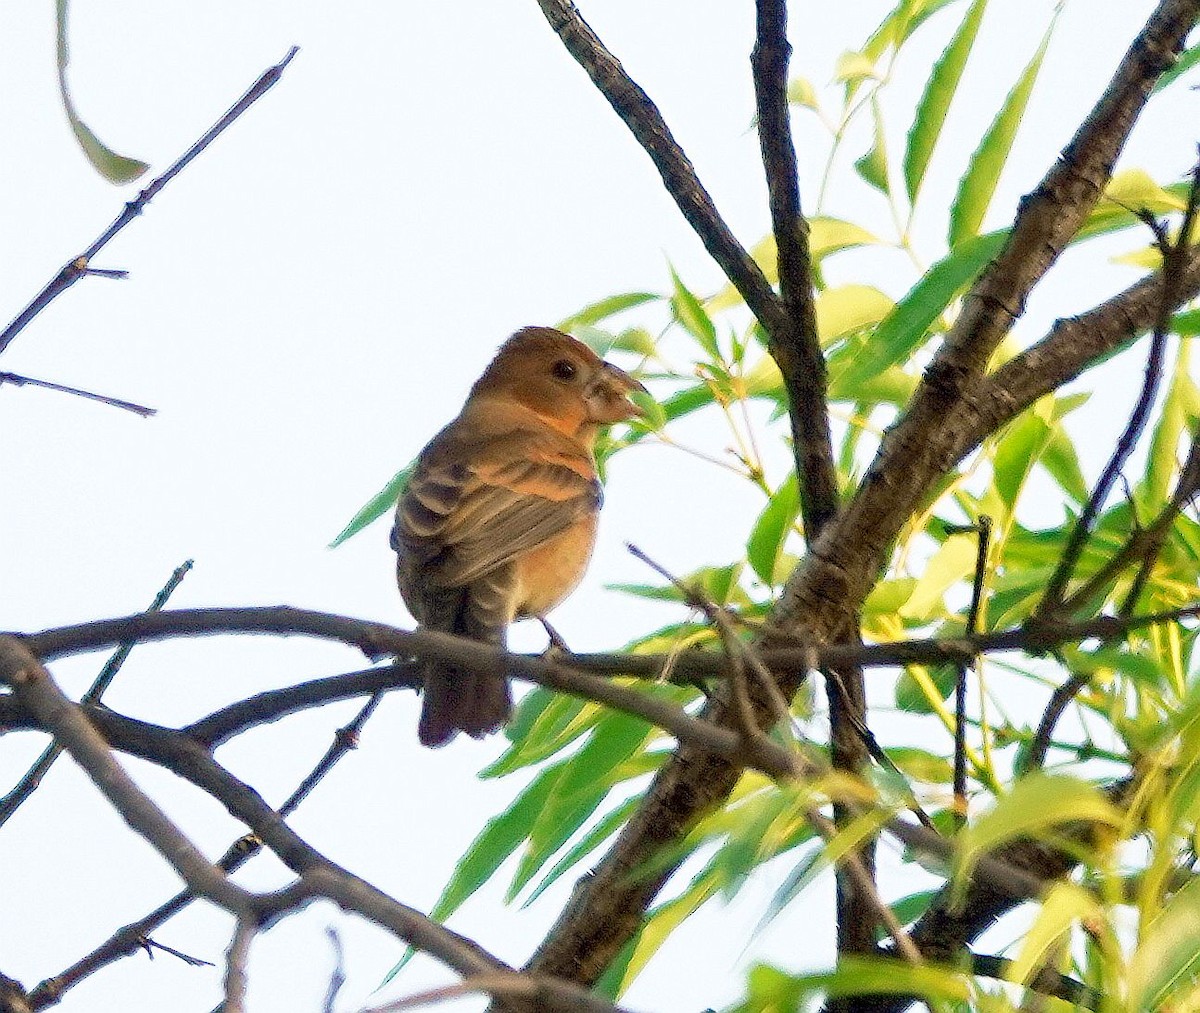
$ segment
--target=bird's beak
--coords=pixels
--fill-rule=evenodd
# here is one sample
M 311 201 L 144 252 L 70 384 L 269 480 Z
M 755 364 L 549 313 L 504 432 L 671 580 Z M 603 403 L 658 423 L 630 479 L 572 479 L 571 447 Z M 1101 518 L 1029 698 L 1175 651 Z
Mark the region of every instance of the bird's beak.
M 644 386 L 619 367 L 605 362 L 585 391 L 584 396 L 587 405 L 589 421 L 605 425 L 645 416 L 644 410 L 628 398 L 628 394 L 633 391 L 648 393 Z

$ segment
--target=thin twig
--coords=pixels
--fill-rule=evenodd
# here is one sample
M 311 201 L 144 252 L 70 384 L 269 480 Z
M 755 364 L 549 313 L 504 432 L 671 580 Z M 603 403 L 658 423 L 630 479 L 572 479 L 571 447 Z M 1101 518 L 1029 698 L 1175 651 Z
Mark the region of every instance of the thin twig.
M 44 661 L 128 642 L 223 634 L 302 635 L 345 643 L 373 657 L 411 657 L 491 670 L 504 667 L 514 676 L 570 691 L 592 685 L 577 678 L 590 672 L 657 678 L 671 655 L 581 654 L 558 660 L 510 653 L 472 640 L 425 629 L 409 631 L 378 622 L 284 606 L 166 610 L 96 621 L 20 635 L 23 644 Z M 1180 607 L 1127 617 L 1103 615 L 1076 621 L 1042 621 L 969 637 L 915 639 L 864 645 L 834 643 L 791 648 L 760 649 L 757 654 L 771 672 L 807 671 L 814 667 L 892 667 L 913 664 L 951 664 L 978 654 L 1017 651 L 1042 655 L 1060 646 L 1085 640 L 1112 641 L 1136 630 L 1200 616 L 1200 602 Z M 729 662 L 719 653 L 695 650 L 672 658 L 679 679 L 728 674 Z
M 264 72 L 241 98 L 198 140 L 173 164 L 129 201 L 108 228 L 82 253 L 68 262 L 0 334 L 0 353 L 4 352 L 13 339 L 52 301 L 86 275 L 120 276 L 124 273 L 90 267 L 91 261 L 111 240 L 142 212 L 143 208 L 188 164 L 208 147 L 218 136 L 275 84 L 298 51 L 294 45 L 281 61 Z
M 960 827 L 966 824 L 968 805 L 967 798 L 966 701 L 968 664 L 965 659 L 958 663 L 956 671 L 953 792 L 955 817 Z M 972 597 L 968 613 L 966 631 L 969 637 L 978 634 L 991 531 L 991 518 L 982 514 L 974 527 L 977 534 L 977 554 L 972 591 Z
M 36 716 L 93 781 L 127 823 L 150 843 L 175 869 L 193 891 L 234 913 L 242 913 L 250 909 L 250 894 L 230 882 L 223 873 L 206 858 L 116 762 L 108 745 L 83 715 L 79 707 L 62 694 L 45 669 L 20 641 L 10 636 L 0 636 L 0 681 L 8 685 L 20 703 Z
M 438 1004 L 468 995 L 483 993 L 498 999 L 510 998 L 531 1003 L 538 1009 L 555 1009 L 578 1013 L 630 1013 L 625 1007 L 617 1006 L 605 999 L 560 979 L 549 979 L 533 975 L 511 972 L 471 976 L 456 984 L 427 990 L 383 1005 L 361 1010 L 360 1013 L 394 1013 Z
M 0 827 L 2 827 L 39 786 L 63 748 L 55 741 L 50 743 L 12 790 L 0 800 Z M 97 703 L 118 672 L 134 646 L 135 641 L 128 641 L 118 646 L 92 684 L 81 699 L 81 704 Z M 193 565 L 193 560 L 187 560 L 173 571 L 167 582 L 155 597 L 147 612 L 160 611 Z
M 1162 289 L 1141 388 L 1130 417 L 1095 487 L 1079 517 L 1037 609 L 1037 615 L 1048 615 L 1060 609 L 1068 586 L 1096 520 L 1124 464 L 1132 453 L 1149 419 L 1161 378 L 1171 317 L 1176 297 L 1182 288 L 1185 262 L 1184 253 L 1190 246 L 1190 236 L 1200 200 L 1200 163 L 1194 168 L 1182 229 L 1176 242 L 1171 243 L 1164 225 L 1145 212 L 1144 220 L 1153 233 L 1162 257 Z
M 157 947 L 167 949 L 149 938 L 149 934 L 192 903 L 197 897 L 189 890 L 185 890 L 139 920 L 121 928 L 97 948 L 63 971 L 38 985 L 34 993 L 37 1009 L 56 1003 L 66 991 L 104 967 L 143 948 Z M 308 796 L 316 785 L 356 744 L 365 723 L 377 707 L 382 694 L 374 692 L 351 721 L 335 733 L 334 739 L 326 753 L 279 809 L 280 817 L 285 818 Z M 262 850 L 262 842 L 250 833 L 240 838 L 231 845 L 217 864 L 226 873 L 234 872 Z
M 131 402 L 73 387 L 9 372 L 0 372 L 0 385 L 7 384 L 18 387 L 31 386 L 68 394 L 91 400 L 134 413 L 142 417 L 154 416 L 158 410 Z
M 344 947 L 342 943 L 340 933 L 332 926 L 327 926 L 326 931 L 334 957 L 334 965 L 330 974 L 330 979 L 323 1005 L 323 1013 L 334 1013 L 334 1009 L 337 998 L 346 982 Z

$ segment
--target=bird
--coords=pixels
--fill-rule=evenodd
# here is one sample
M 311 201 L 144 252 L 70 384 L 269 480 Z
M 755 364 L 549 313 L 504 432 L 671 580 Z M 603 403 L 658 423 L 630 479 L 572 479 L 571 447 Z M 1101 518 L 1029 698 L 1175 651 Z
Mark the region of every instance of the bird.
M 503 648 L 510 623 L 523 618 L 541 618 L 553 641 L 556 637 L 544 617 L 578 586 L 593 551 L 602 493 L 594 455 L 595 438 L 602 427 L 644 414 L 628 395 L 646 388 L 622 369 L 601 359 L 585 344 L 551 327 L 527 326 L 508 337 L 472 388 L 460 413 L 423 448 L 398 502 L 390 544 L 397 554 L 397 582 L 404 602 L 420 627 L 451 633 Z M 501 728 L 511 716 L 511 693 L 505 676 L 426 661 L 418 737 L 423 746 L 440 747 L 461 731 L 478 739 Z

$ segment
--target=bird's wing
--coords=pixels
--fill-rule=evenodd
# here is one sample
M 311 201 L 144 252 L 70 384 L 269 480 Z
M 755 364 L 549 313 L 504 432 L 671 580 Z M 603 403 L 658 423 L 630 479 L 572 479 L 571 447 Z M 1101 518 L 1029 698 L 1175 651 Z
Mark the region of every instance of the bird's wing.
M 401 499 L 392 538 L 394 547 L 431 582 L 446 589 L 469 584 L 569 527 L 598 508 L 601 492 L 590 457 L 583 448 L 554 432 L 509 431 L 467 442 L 448 429 L 427 451 Z

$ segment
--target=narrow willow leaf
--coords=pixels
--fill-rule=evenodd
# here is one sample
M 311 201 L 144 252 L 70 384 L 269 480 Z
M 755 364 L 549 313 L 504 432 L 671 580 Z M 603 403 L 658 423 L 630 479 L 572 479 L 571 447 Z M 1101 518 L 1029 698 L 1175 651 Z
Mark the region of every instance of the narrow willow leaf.
M 787 90 L 787 100 L 789 104 L 803 107 L 815 111 L 819 111 L 819 102 L 815 88 L 807 78 L 800 76 L 794 76 L 789 83 Z
M 1094 922 L 1098 925 L 1105 921 L 1103 909 L 1089 892 L 1074 883 L 1057 883 L 1051 887 L 1033 924 L 1023 937 L 1016 957 L 1005 971 L 1005 979 L 1023 985 L 1043 966 L 1050 950 L 1079 922 Z
M 874 132 L 872 148 L 854 163 L 854 167 L 864 181 L 885 195 L 890 194 L 888 163 L 882 114 L 878 100 L 873 95 L 871 104 Z
M 671 300 L 672 309 L 678 321 L 697 341 L 711 360 L 720 362 L 720 358 L 715 326 L 699 300 L 684 284 L 672 267 L 670 272 L 674 288 L 674 294 Z
M 838 380 L 841 389 L 848 392 L 878 375 L 890 366 L 904 363 L 923 343 L 932 325 L 952 301 L 999 251 L 1008 236 L 1007 229 L 973 238 L 956 247 L 944 258 L 928 270 L 880 324 L 862 352 L 849 363 Z
M 627 292 L 614 295 L 592 303 L 560 321 L 555 326 L 560 330 L 571 332 L 577 327 L 592 326 L 612 316 L 629 309 L 664 298 L 659 294 L 647 292 Z
M 117 184 L 129 183 L 142 175 L 148 168 L 147 163 L 117 153 L 103 144 L 78 115 L 68 89 L 66 72 L 69 61 L 69 51 L 67 39 L 68 0 L 57 0 L 57 59 L 60 94 L 69 123 L 79 145 L 95 169 L 111 182 Z
M 392 479 L 357 512 L 330 544 L 328 548 L 335 548 L 364 529 L 380 517 L 392 511 L 408 483 L 416 467 L 415 460 L 394 475 Z
M 563 771 L 565 763 L 559 763 L 542 770 L 504 812 L 489 821 L 464 854 L 430 914 L 435 921 L 443 921 L 452 914 L 495 873 L 498 868 L 526 840 L 533 825 Z
M 931 157 L 944 124 L 948 110 L 959 83 L 978 32 L 988 0 L 974 0 L 955 34 L 934 67 L 916 111 L 913 123 L 908 134 L 903 168 L 909 202 L 915 203 Z
M 1009 514 L 1012 512 L 1025 483 L 1049 442 L 1052 434 L 1050 418 L 1053 408 L 1053 397 L 1044 399 L 1022 414 L 1005 430 L 997 446 L 993 464 L 994 484 L 1000 499 Z
M 794 472 L 776 489 L 756 522 L 747 542 L 747 559 L 755 573 L 763 583 L 769 586 L 775 586 L 777 564 L 785 541 L 799 513 L 799 496 L 797 479 Z
M 974 572 L 977 554 L 976 535 L 964 533 L 952 535 L 940 546 L 922 572 L 912 593 L 899 612 L 903 618 L 917 620 L 929 620 L 944 610 L 943 601 L 946 591 Z
M 707 869 L 696 877 L 682 895 L 657 907 L 648 913 L 616 993 L 616 998 L 624 993 L 675 929 L 717 893 L 719 885 L 718 877 Z
M 1082 471 L 1075 446 L 1061 423 L 1056 423 L 1043 453 L 1041 462 L 1051 476 L 1076 505 L 1082 506 L 1090 494 Z
M 948 242 L 952 248 L 977 235 L 994 193 L 1025 111 L 1044 58 L 1057 18 L 1055 18 L 1034 55 L 1005 100 L 970 161 L 951 209 Z
M 1168 389 L 1162 403 L 1158 420 L 1152 434 L 1145 475 L 1138 491 L 1138 503 L 1147 510 L 1156 511 L 1166 502 L 1178 465 L 1179 442 L 1193 415 L 1188 406 L 1196 402 L 1198 391 L 1189 371 L 1190 343 L 1182 341 L 1176 345 L 1176 356 Z
M 581 862 L 616 833 L 637 809 L 641 802 L 640 796 L 626 800 L 604 816 L 574 845 L 560 858 L 523 903 L 522 907 L 527 907 L 534 903 L 538 898 L 564 874 Z
M 826 347 L 838 339 L 879 323 L 894 307 L 894 301 L 879 289 L 872 286 L 852 283 L 825 289 L 818 294 L 815 301 L 815 308 L 821 344 Z
M 905 775 L 911 779 L 931 784 L 949 783 L 952 776 L 952 766 L 945 756 L 915 747 L 889 747 L 886 751 L 887 756 L 900 770 Z
M 1174 895 L 1143 935 L 1133 953 L 1127 975 L 1129 993 L 1126 1000 L 1128 1009 L 1162 1009 L 1176 987 L 1190 985 L 1200 969 L 1200 951 L 1195 944 L 1200 937 L 1200 881 L 1192 880 Z
M 968 976 L 961 972 L 928 964 L 911 965 L 900 960 L 847 956 L 842 956 L 834 972 L 794 975 L 762 964 L 751 969 L 747 999 L 728 1013 L 777 1013 L 808 1008 L 807 998 L 818 995 L 834 998 L 854 996 L 909 994 L 933 1001 L 966 1003 L 973 995 Z
M 1068 776 L 1033 773 L 1017 781 L 1010 793 L 999 800 L 994 807 L 960 832 L 954 882 L 956 891 L 963 891 L 976 859 L 1019 837 L 1044 837 L 1049 830 L 1070 822 L 1082 821 L 1116 827 L 1121 825 L 1122 815 L 1094 785 Z
M 930 714 L 936 711 L 935 702 L 944 702 L 955 687 L 955 670 L 947 666 L 931 669 L 925 666 L 910 665 L 905 668 L 896 683 L 895 698 L 897 708 L 903 712 L 915 714 Z

